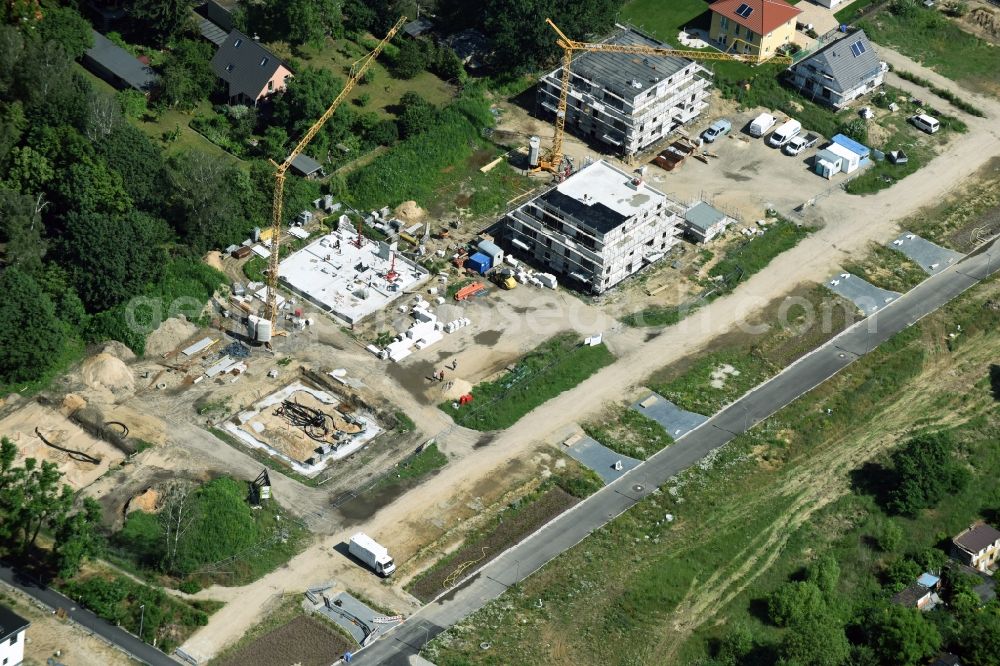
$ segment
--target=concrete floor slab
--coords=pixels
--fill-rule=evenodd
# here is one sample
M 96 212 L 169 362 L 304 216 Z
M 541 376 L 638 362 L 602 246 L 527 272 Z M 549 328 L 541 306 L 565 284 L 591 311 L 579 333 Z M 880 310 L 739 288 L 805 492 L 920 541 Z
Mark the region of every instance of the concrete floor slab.
M 566 450 L 568 455 L 596 472 L 602 479 L 607 484 L 613 481 L 639 465 L 641 461 L 622 455 L 606 447 L 592 438 L 584 436 Z M 617 471 L 614 467 L 617 460 L 622 462 L 622 469 Z
M 909 232 L 904 232 L 887 246 L 900 252 L 916 263 L 926 272 L 930 275 L 936 275 L 961 259 L 965 255 L 940 246 Z
M 359 644 L 363 643 L 367 636 L 375 632 L 382 634 L 402 620 L 394 620 L 390 622 L 374 622 L 375 618 L 385 618 L 384 614 L 371 608 L 345 591 L 332 598 L 332 606 L 321 605 L 317 611 L 326 616 L 353 636 Z
M 632 409 L 660 424 L 672 438 L 677 439 L 707 420 L 708 417 L 681 409 L 668 400 L 654 392 L 648 396 L 630 406 Z
M 877 311 L 900 296 L 898 292 L 882 289 L 857 276 L 847 273 L 842 273 L 829 277 L 825 283 L 826 287 L 835 293 L 851 301 L 867 316 Z

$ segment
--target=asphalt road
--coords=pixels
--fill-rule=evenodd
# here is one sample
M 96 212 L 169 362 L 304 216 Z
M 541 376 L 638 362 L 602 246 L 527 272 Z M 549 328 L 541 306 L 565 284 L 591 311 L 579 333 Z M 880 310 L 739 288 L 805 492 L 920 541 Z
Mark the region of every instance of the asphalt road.
M 774 378 L 757 387 L 641 465 L 561 515 L 490 562 L 457 586 L 431 602 L 383 637 L 354 655 L 352 665 L 406 665 L 427 641 L 500 596 L 510 586 L 521 581 L 619 515 L 669 479 L 831 377 L 885 341 L 960 295 L 980 280 L 1000 270 L 1000 240 L 993 243 L 937 275 L 931 277 L 872 316 L 866 318 L 791 365 Z
M 65 609 L 69 617 L 78 624 L 92 632 L 103 637 L 123 650 L 134 658 L 152 666 L 177 666 L 178 662 L 159 650 L 143 642 L 133 635 L 98 617 L 88 610 L 80 608 L 77 603 L 54 590 L 38 583 L 34 578 L 18 572 L 5 565 L 0 565 L 0 580 L 20 590 L 54 610 L 60 608 Z

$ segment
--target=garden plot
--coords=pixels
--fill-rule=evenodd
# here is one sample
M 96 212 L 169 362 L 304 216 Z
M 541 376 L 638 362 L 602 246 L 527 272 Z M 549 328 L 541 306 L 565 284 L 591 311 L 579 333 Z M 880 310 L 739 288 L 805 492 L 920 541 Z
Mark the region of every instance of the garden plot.
M 265 450 L 268 454 L 282 459 L 297 472 L 310 477 L 319 473 L 330 461 L 342 459 L 352 454 L 384 431 L 371 414 L 356 407 L 339 396 L 297 381 L 259 401 L 249 409 L 241 412 L 222 425 L 222 428 L 252 448 Z
M 294 664 L 302 666 L 326 666 L 336 661 L 352 646 L 332 628 L 324 627 L 322 621 L 304 616 L 299 616 L 286 624 L 260 637 L 221 662 L 221 666 L 290 666 Z
M 346 592 L 342 592 L 325 603 L 319 606 L 317 610 L 346 631 L 360 644 L 365 644 L 373 636 L 378 636 L 400 623 L 403 619 L 398 616 L 387 617 L 384 613 L 375 610 Z
M 633 404 L 631 408 L 637 412 L 657 422 L 675 439 L 681 437 L 709 419 L 707 416 L 684 410 L 678 407 L 670 401 L 656 393 L 652 393 L 647 397 Z
M 944 270 L 964 257 L 964 255 L 937 245 L 927 240 L 909 232 L 905 232 L 896 239 L 892 241 L 889 247 L 902 253 L 917 264 L 930 275 L 934 275 Z
M 847 273 L 841 273 L 828 279 L 825 284 L 831 291 L 852 301 L 865 315 L 869 315 L 877 311 L 900 296 L 898 292 L 882 289 L 857 276 Z
M 639 465 L 641 461 L 620 454 L 606 447 L 599 442 L 585 435 L 566 449 L 567 454 L 599 475 L 607 485 Z M 616 464 L 620 462 L 620 470 Z

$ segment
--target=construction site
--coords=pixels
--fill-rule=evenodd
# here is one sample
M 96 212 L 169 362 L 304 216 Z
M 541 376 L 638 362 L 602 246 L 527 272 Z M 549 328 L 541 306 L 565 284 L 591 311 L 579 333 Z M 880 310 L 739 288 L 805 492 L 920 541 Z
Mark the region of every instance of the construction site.
M 282 202 L 285 175 L 401 25 L 354 67 L 343 90 L 275 171 L 272 227 L 210 260 L 230 281 L 198 314 L 163 318 L 138 358 L 120 343 L 101 348 L 38 398 L 9 397 L 0 407 L 0 433 L 18 444 L 20 457 L 54 462 L 70 486 L 99 501 L 113 537 L 137 510 L 158 515 L 180 480 L 201 485 L 226 476 L 250 487 L 248 510 L 262 516 L 262 504 L 308 534 L 284 560 L 266 563 L 255 580 L 227 586 L 230 559 L 167 581 L 196 580 L 205 586 L 190 597 L 222 606 L 177 652 L 188 663 L 205 663 L 236 644 L 235 664 L 268 641 L 240 642 L 267 613 L 288 613 L 283 644 L 331 640 L 302 616 L 338 624 L 337 648 L 365 646 L 464 577 L 587 496 L 566 489 L 601 489 L 643 463 L 644 454 L 626 455 L 582 427 L 612 405 L 656 423 L 672 442 L 712 416 L 683 409 L 642 383 L 657 368 L 699 353 L 717 336 L 729 335 L 751 309 L 813 282 L 852 301 L 867 316 L 900 296 L 842 271 L 847 257 L 867 252 L 872 241 L 912 258 L 931 276 L 958 261 L 959 253 L 895 228 L 896 213 L 931 203 L 927 180 L 918 198 L 904 183 L 885 195 L 878 222 L 864 203 L 815 174 L 815 150 L 793 155 L 768 146 L 753 121 L 772 109 L 739 106 L 713 90 L 709 60 L 757 65 L 755 57 L 710 50 L 676 49 L 624 25 L 603 43 L 577 42 L 549 22 L 564 57 L 561 66 L 541 78 L 531 112 L 508 101 L 496 103 L 497 135 L 512 142 L 497 167 L 531 180 L 531 189 L 509 201 L 500 215 L 476 216 L 464 210 L 431 217 L 436 201 L 405 202 L 399 209 L 347 212 L 327 194 L 301 225 L 290 226 Z M 383 581 L 347 549 L 348 538 L 360 529 L 388 548 L 399 570 Z M 929 150 L 974 150 L 970 142 L 941 136 L 916 138 Z M 714 396 L 740 373 L 722 363 L 704 390 Z M 636 314 L 677 309 L 681 316 L 646 326 L 634 324 Z M 698 136 L 720 119 L 732 129 L 710 143 Z M 797 241 L 770 254 L 768 243 L 784 229 Z M 742 258 L 766 255 L 767 280 Z M 267 263 L 262 277 L 247 278 L 250 261 Z M 881 117 L 899 121 L 903 113 L 880 109 Z M 790 56 L 776 55 L 771 63 L 791 64 Z M 269 545 L 286 532 L 268 533 Z

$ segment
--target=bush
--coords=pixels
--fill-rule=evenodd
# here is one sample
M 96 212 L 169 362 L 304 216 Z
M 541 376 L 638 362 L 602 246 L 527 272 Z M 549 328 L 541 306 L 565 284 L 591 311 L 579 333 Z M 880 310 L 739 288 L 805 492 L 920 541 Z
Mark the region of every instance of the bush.
M 195 594 L 202 589 L 201 585 L 194 579 L 189 579 L 182 582 L 178 587 L 179 591 L 189 594 Z
M 816 615 L 822 611 L 825 606 L 822 593 L 816 585 L 810 582 L 796 581 L 784 584 L 768 597 L 768 617 L 776 626 L 787 627 L 796 624 Z

